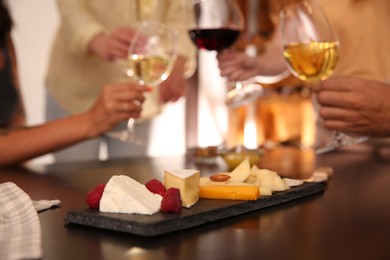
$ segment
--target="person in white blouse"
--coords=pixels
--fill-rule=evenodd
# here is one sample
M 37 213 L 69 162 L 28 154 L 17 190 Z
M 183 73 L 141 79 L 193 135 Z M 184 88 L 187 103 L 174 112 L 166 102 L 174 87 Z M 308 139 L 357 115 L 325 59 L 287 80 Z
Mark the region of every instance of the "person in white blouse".
M 185 94 L 187 87 L 187 78 L 191 76 L 195 70 L 196 50 L 187 36 L 186 13 L 186 7 L 181 1 L 173 0 L 158 1 L 154 0 L 131 1 L 113 0 L 57 0 L 60 17 L 60 25 L 53 43 L 47 74 L 47 103 L 46 107 L 47 121 L 84 111 L 89 108 L 96 99 L 97 95 L 104 84 L 108 82 L 120 82 L 130 80 L 123 77 L 124 66 L 121 60 L 127 57 L 128 47 L 141 20 L 154 19 L 180 30 L 178 57 L 170 77 L 151 93 L 147 94 L 142 110 L 141 120 L 145 114 L 154 115 L 160 111 L 163 104 L 176 101 Z M 136 126 L 137 135 L 145 145 L 141 146 L 129 143 L 124 143 L 108 136 L 103 136 L 54 153 L 55 161 L 86 160 L 93 160 L 99 157 L 99 148 L 102 143 L 106 144 L 108 158 L 120 158 L 132 156 L 141 156 L 147 154 L 150 120 L 142 120 Z M 116 130 L 125 128 L 124 121 Z

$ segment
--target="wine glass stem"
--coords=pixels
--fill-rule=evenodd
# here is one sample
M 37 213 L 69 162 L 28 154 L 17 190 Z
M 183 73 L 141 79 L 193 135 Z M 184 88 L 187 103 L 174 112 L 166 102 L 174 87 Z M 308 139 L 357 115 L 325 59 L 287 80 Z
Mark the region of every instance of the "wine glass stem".
M 243 83 L 240 81 L 236 81 L 235 84 L 235 88 L 238 90 L 236 91 L 241 91 L 243 88 Z
M 134 134 L 135 132 L 135 119 L 133 118 L 129 118 L 127 124 L 127 130 L 129 133 Z
M 364 142 L 368 140 L 368 137 L 366 136 L 353 137 L 348 135 L 344 133 L 339 131 L 335 131 L 334 134 L 334 145 L 336 148 L 339 147 L 349 146 L 355 144 L 361 143 Z

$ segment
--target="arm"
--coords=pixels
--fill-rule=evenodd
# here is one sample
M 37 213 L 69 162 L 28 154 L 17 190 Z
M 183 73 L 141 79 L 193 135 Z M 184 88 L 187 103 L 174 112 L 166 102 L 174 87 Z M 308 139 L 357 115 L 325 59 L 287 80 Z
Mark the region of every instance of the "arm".
M 390 85 L 380 82 L 351 77 L 335 77 L 325 81 L 320 85 L 316 87 L 316 93 L 318 101 L 321 106 L 319 112 L 324 121 L 324 125 L 329 129 L 341 131 L 354 134 L 365 135 L 373 137 L 385 137 L 390 136 L 390 104 L 388 101 L 390 98 Z
M 84 140 L 98 136 L 109 130 L 122 121 L 131 117 L 139 117 L 141 109 L 140 105 L 144 100 L 143 93 L 149 89 L 137 85 L 123 84 L 115 84 L 106 86 L 92 108 L 85 113 L 54 121 L 35 127 L 19 129 L 0 129 L 0 166 L 15 164 L 68 146 Z

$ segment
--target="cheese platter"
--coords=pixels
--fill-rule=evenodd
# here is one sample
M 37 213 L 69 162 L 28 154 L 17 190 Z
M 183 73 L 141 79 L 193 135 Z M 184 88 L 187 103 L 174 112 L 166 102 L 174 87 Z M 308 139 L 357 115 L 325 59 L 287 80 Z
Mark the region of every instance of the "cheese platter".
M 88 192 L 86 199 L 89 208 L 68 210 L 64 220 L 70 224 L 75 224 L 151 237 L 191 228 L 208 223 L 285 203 L 321 193 L 325 190 L 330 173 L 322 170 L 314 173 L 312 179 L 302 180 L 295 180 L 281 177 L 275 172 L 265 169 L 260 169 L 255 166 L 250 166 L 249 159 L 246 159 L 230 172 L 219 173 L 201 177 L 199 170 L 187 169 L 164 170 L 164 181 L 153 179 L 144 184 L 140 183 L 128 176 L 122 175 L 113 175 L 107 183 L 100 184 Z
M 74 224 L 109 230 L 123 232 L 141 236 L 152 237 L 195 227 L 208 223 L 239 215 L 283 204 L 318 194 L 324 193 L 326 186 L 326 182 L 304 182 L 303 184 L 289 189 L 285 191 L 276 192 L 271 196 L 265 196 L 255 200 L 233 200 L 211 199 L 201 199 L 194 205 L 190 208 L 185 208 L 179 213 L 167 213 L 159 212 L 153 215 L 124 214 L 114 213 L 105 213 L 95 209 L 84 208 L 82 209 L 73 209 L 68 211 L 65 217 L 65 221 L 70 224 Z

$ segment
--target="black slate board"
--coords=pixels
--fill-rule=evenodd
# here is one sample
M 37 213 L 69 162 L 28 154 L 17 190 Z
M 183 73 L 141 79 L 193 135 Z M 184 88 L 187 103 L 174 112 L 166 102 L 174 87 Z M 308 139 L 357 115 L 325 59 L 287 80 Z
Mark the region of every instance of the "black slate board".
M 303 183 L 305 184 L 290 189 L 286 191 L 274 193 L 272 196 L 262 197 L 255 201 L 213 200 L 215 199 L 200 199 L 195 205 L 188 209 L 184 208 L 180 213 L 158 213 L 151 216 L 128 214 L 102 213 L 97 210 L 87 209 L 89 208 L 69 210 L 65 217 L 65 222 L 110 230 L 124 232 L 144 236 L 152 237 L 201 225 L 207 223 L 250 212 L 281 204 L 320 193 L 325 190 L 326 183 Z

